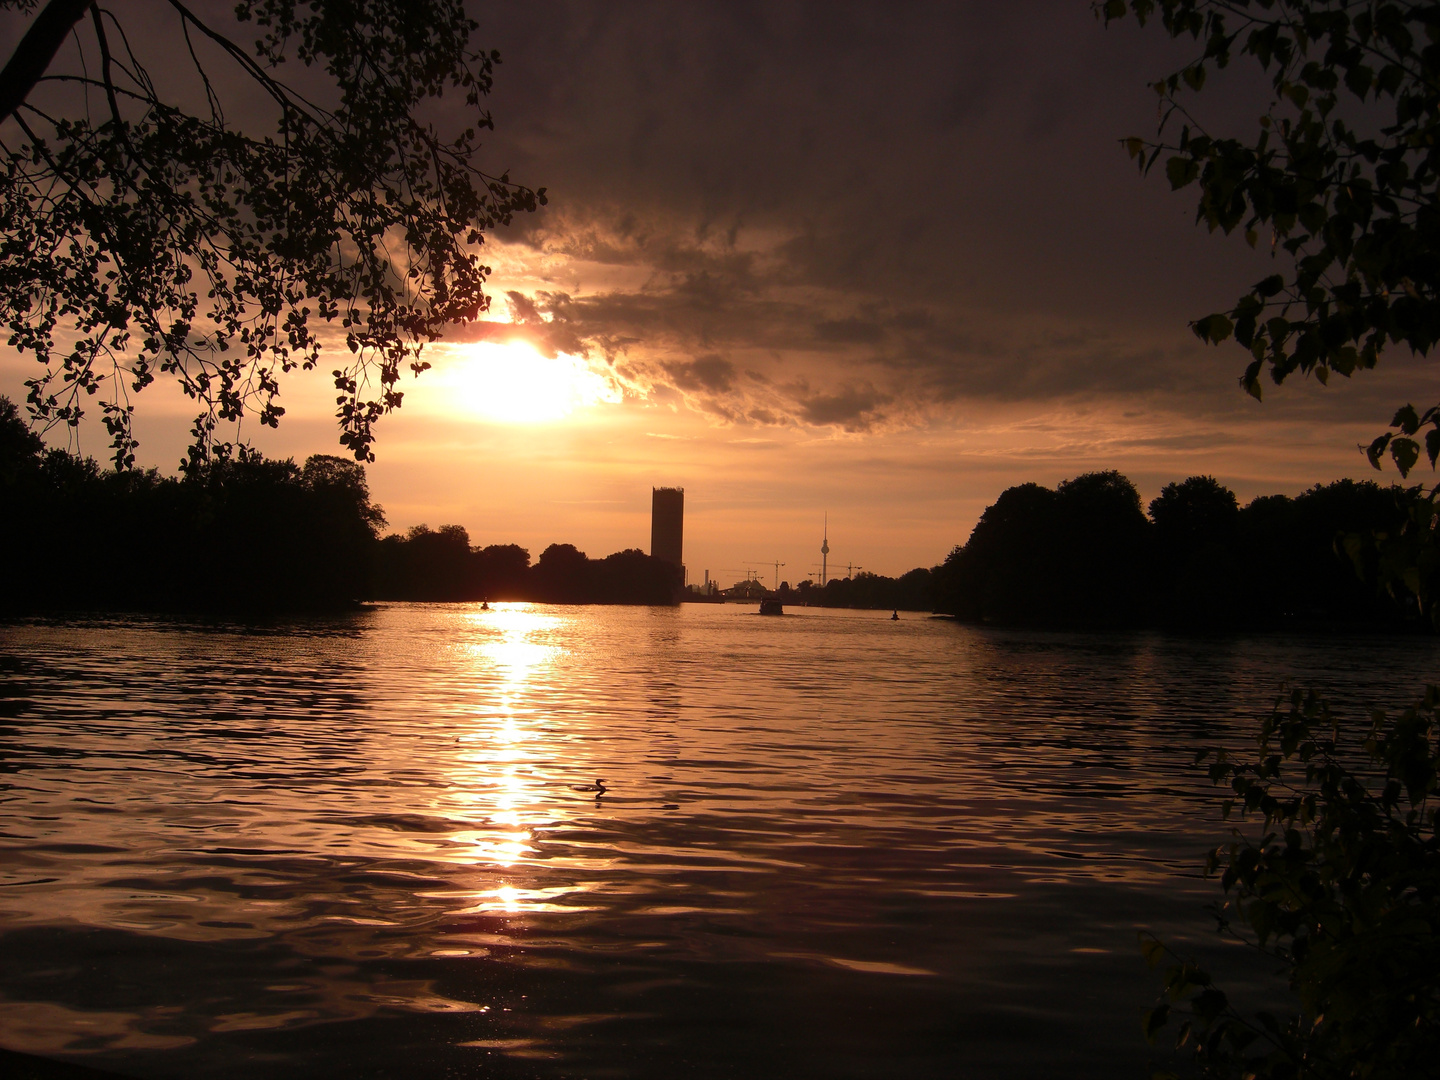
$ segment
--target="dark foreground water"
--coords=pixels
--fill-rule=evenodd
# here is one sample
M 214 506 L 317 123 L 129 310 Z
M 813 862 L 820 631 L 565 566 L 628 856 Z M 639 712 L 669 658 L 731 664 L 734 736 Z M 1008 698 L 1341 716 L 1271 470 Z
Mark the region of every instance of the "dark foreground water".
M 397 605 L 336 619 L 253 628 L 133 619 L 0 626 L 0 1045 L 150 1077 L 1140 1077 L 1149 1056 L 1137 1024 L 1157 985 L 1135 947 L 1139 928 L 1225 963 L 1201 908 L 1217 888 L 1196 875 L 1206 847 L 1222 837 L 1215 792 L 1189 764 L 1196 746 L 1241 741 L 1287 677 L 1326 686 L 1343 702 L 1399 705 L 1440 672 L 1436 643 L 1418 639 L 1201 639 L 990 632 L 916 616 L 810 611 L 770 620 L 738 606 L 630 609 Z

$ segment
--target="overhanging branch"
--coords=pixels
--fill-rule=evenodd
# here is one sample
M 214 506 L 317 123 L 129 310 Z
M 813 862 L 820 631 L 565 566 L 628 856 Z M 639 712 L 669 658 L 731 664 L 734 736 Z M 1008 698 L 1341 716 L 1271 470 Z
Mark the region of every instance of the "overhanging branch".
M 50 64 L 63 41 L 91 5 L 92 0 L 51 0 L 31 24 L 0 75 L 0 121 L 9 118 L 25 101 Z

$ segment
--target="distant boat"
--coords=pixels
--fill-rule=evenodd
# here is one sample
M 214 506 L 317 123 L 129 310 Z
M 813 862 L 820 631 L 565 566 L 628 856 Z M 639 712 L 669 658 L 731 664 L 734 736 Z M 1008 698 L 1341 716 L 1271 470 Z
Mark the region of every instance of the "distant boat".
M 784 613 L 782 604 L 779 600 L 771 599 L 765 599 L 760 602 L 759 614 L 764 615 L 783 615 Z
M 898 608 L 892 612 L 891 621 L 899 621 Z
M 482 605 L 480 610 L 485 611 L 491 610 L 490 607 L 487 600 L 482 601 Z

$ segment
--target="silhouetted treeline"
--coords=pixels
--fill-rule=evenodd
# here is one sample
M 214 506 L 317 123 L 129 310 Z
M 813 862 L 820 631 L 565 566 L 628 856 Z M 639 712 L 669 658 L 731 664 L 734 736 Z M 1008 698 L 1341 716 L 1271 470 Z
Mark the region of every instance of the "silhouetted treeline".
M 935 575 L 936 610 L 966 620 L 1018 625 L 1243 628 L 1336 624 L 1407 625 L 1415 614 L 1360 575 L 1342 547 L 1345 536 L 1364 537 L 1397 529 L 1404 518 L 1404 489 L 1346 480 L 1315 487 L 1295 498 L 1277 495 L 1258 498 L 1241 509 L 1234 494 L 1212 478 L 1199 475 L 1167 486 L 1145 512 L 1135 486 L 1117 471 L 1086 474 L 1050 489 L 1031 483 L 1007 489 L 983 514 L 965 545 L 954 549 Z
M 932 611 L 936 605 L 932 586 L 934 571 L 928 568 L 915 568 L 897 579 L 862 571 L 849 578 L 832 579 L 822 588 L 805 580 L 793 592 L 794 600 L 812 606 L 891 610 Z M 785 591 L 781 589 L 780 599 L 787 599 Z
M 532 567 L 529 552 L 515 544 L 473 548 L 462 526 L 416 527 L 403 536 L 378 537 L 386 519 L 370 498 L 363 466 L 347 459 L 317 454 L 301 465 L 248 453 L 172 478 L 153 470 L 116 473 L 63 451 L 46 449 L 9 400 L 0 398 L 0 610 L 101 609 L 267 612 L 335 608 L 363 600 L 530 600 L 560 603 L 673 604 L 680 571 L 635 549 L 592 561 L 571 545 L 551 545 Z
M 530 598 L 530 553 L 517 545 L 494 545 L 481 549 L 472 548 L 465 528 L 451 524 L 434 531 L 423 525 L 411 528 L 407 534 L 387 536 L 378 543 L 370 594 L 374 599 L 444 601 L 477 600 L 517 600 Z
M 548 546 L 532 567 L 528 550 L 514 545 L 471 546 L 465 528 L 449 524 L 436 531 L 422 525 L 411 529 L 405 536 L 391 535 L 379 541 L 372 590 L 375 600 L 526 600 L 553 603 L 674 604 L 679 586 L 679 569 L 633 548 L 600 559 L 592 559 L 569 543 Z
M 0 398 L 0 606 L 10 610 L 99 608 L 275 611 L 339 606 L 363 599 L 668 604 L 678 600 L 679 570 L 634 549 L 593 560 L 568 543 L 549 546 L 532 566 L 528 550 L 514 545 L 472 546 L 464 528 L 453 525 L 378 538 L 385 517 L 370 499 L 362 465 L 320 454 L 300 465 L 244 453 L 170 479 L 153 470 L 116 473 L 62 451 L 46 450 L 7 399 Z M 781 599 L 821 606 L 933 610 L 968 620 L 1018 625 L 1249 628 L 1327 624 L 1397 626 L 1417 623 L 1414 613 L 1364 579 L 1340 549 L 1344 539 L 1394 532 L 1405 519 L 1405 490 L 1343 480 L 1292 497 L 1259 497 L 1244 507 L 1213 478 L 1198 476 L 1167 486 L 1145 511 L 1131 481 L 1112 471 L 1086 474 L 1049 489 L 1033 483 L 1007 489 L 984 513 L 967 541 L 934 570 L 919 568 L 895 579 L 869 573 L 781 592 Z
M 361 598 L 367 586 L 376 534 L 384 518 L 370 501 L 363 468 L 352 460 L 316 455 L 301 465 L 247 455 L 194 470 L 182 478 L 164 478 L 155 471 L 103 472 L 94 461 L 44 447 L 6 398 L 0 398 L 0 571 L 0 604 L 9 610 L 79 608 L 276 610 L 331 607 Z

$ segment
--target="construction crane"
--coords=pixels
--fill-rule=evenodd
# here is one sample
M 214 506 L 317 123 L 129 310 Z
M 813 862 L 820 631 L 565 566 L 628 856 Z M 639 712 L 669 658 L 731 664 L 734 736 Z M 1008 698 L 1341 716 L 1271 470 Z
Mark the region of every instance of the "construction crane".
M 728 568 L 723 568 L 715 572 L 718 574 L 742 574 L 745 582 L 758 580 L 758 571 L 751 568 L 742 569 Z
M 745 560 L 748 562 L 762 566 L 769 566 L 774 568 L 774 589 L 778 591 L 779 580 L 778 575 L 779 568 L 784 567 L 787 563 L 777 560 Z
M 810 564 L 811 570 L 807 577 L 814 576 L 818 578 L 820 587 L 824 587 L 825 564 Z M 860 565 L 851 563 L 847 565 L 846 580 L 852 578 L 855 572 L 862 571 L 866 568 Z

